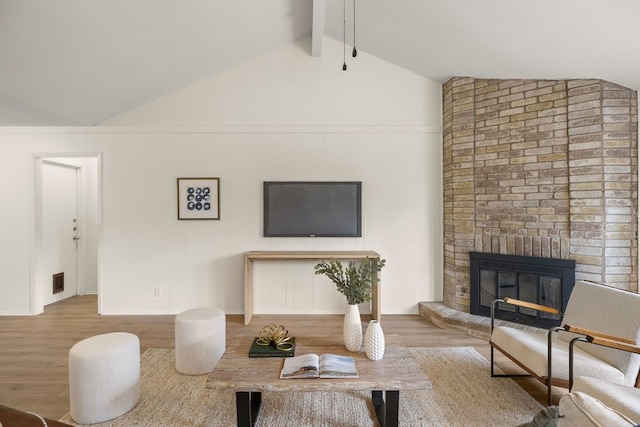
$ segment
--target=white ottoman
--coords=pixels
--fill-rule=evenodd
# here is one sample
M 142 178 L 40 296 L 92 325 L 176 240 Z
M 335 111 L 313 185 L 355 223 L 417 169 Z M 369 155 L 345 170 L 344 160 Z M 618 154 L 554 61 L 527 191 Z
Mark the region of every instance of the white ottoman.
M 136 335 L 124 332 L 115 332 L 95 336 L 85 339 L 77 343 L 70 349 L 69 358 L 70 407 L 72 419 L 79 424 L 92 424 L 109 420 L 124 414 L 133 408 L 138 401 L 140 394 L 140 342 Z
M 188 375 L 199 375 L 211 372 L 226 349 L 226 324 L 225 313 L 217 308 L 198 308 L 185 311 L 177 315 L 175 319 L 175 365 L 178 372 Z

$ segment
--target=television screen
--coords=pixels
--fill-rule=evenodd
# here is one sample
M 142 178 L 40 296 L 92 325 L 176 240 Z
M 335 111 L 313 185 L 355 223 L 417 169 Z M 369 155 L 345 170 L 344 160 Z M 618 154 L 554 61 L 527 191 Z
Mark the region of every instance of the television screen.
M 264 182 L 264 237 L 361 237 L 361 182 Z

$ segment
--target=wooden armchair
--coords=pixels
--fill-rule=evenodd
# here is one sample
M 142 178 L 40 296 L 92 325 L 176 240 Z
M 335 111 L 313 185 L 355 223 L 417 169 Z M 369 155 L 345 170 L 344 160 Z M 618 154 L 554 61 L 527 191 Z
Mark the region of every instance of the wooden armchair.
M 636 345 L 628 340 L 621 337 L 610 336 L 601 334 L 596 331 L 581 330 L 568 325 L 564 325 L 570 330 L 585 335 L 572 339 L 570 346 L 570 362 L 569 366 L 570 378 L 570 392 L 581 392 L 596 398 L 607 406 L 623 414 L 636 422 L 640 424 L 640 370 L 637 375 L 635 386 L 624 385 L 585 376 L 578 377 L 574 382 L 574 348 L 577 342 L 583 342 L 640 355 L 640 346 Z
M 512 375 L 494 374 L 494 348 L 501 352 L 532 376 L 547 385 L 548 402 L 550 406 L 552 386 L 570 387 L 570 344 L 575 337 L 586 337 L 585 331 L 597 331 L 601 336 L 618 337 L 636 345 L 640 339 L 640 295 L 606 286 L 580 280 L 574 287 L 565 311 L 562 315 L 562 326 L 550 328 L 545 334 L 510 326 L 495 326 L 495 312 L 500 309 L 500 304 L 509 304 L 559 314 L 557 310 L 551 308 L 509 298 L 495 300 L 492 305 L 491 328 L 491 376 L 516 376 Z M 640 354 L 629 352 L 622 352 L 616 349 L 577 341 L 573 350 L 573 373 L 576 377 L 586 376 L 618 384 L 634 385 L 640 368 Z

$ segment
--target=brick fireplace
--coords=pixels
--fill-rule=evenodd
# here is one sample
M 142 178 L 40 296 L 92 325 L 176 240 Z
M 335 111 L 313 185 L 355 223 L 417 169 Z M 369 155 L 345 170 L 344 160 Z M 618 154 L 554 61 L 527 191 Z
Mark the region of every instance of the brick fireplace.
M 498 80 L 454 77 L 443 86 L 444 254 L 444 306 L 466 313 L 470 313 L 470 284 L 469 252 L 478 252 L 575 260 L 575 278 L 604 283 L 626 290 L 638 292 L 637 189 L 638 185 L 637 144 L 637 95 L 635 91 L 602 80 Z
M 476 252 L 470 252 L 470 313 L 490 318 L 492 302 L 496 299 L 514 298 L 542 305 L 556 309 L 563 313 L 566 308 L 568 300 L 575 283 L 575 261 L 569 260 Z M 499 303 L 496 318 L 541 328 L 547 328 L 560 325 L 562 316 L 532 309 Z

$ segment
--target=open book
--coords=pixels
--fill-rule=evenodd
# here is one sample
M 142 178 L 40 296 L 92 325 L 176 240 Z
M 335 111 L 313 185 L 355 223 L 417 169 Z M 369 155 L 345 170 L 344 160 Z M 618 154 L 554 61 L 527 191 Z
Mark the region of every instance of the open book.
M 355 360 L 351 357 L 332 354 L 324 354 L 319 356 L 316 354 L 306 354 L 304 355 L 291 357 L 284 359 L 280 377 L 284 379 L 291 378 L 360 378 L 356 367 Z

